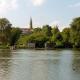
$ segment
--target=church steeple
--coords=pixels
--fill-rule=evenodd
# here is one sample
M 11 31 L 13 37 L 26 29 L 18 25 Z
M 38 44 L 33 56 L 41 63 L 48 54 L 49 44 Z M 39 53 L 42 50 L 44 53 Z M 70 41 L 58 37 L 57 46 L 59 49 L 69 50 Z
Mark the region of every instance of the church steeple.
M 32 17 L 31 19 L 30 17 L 30 29 L 34 29 L 33 28 Z

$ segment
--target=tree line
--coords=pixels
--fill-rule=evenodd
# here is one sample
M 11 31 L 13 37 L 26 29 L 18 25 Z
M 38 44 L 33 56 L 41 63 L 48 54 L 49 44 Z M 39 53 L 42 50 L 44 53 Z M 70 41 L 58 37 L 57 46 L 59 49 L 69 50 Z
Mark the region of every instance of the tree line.
M 57 48 L 80 48 L 80 17 L 76 17 L 78 18 L 74 18 L 70 24 L 70 27 L 66 28 L 64 28 L 60 33 L 60 29 L 59 31 L 58 26 L 54 26 L 53 29 L 51 26 L 47 25 L 45 25 L 41 28 L 37 27 L 39 28 L 35 28 L 33 29 L 31 34 L 27 34 L 23 35 L 21 34 L 21 30 L 20 28 L 16 28 L 12 27 L 12 25 L 9 20 L 5 18 L 1 18 L 0 21 L 0 45 L 4 45 L 9 46 L 18 45 L 16 46 L 20 47 L 22 46 L 27 47 L 27 44 L 30 43 L 36 43 L 36 46 L 41 48 L 44 47 L 45 42 L 46 43 L 51 45 L 52 47 Z
M 18 28 L 12 27 L 12 25 L 10 21 L 8 19 L 4 18 L 0 18 L 0 48 L 8 48 L 6 47 L 10 48 L 8 47 L 15 45 L 16 41 L 19 39 L 21 32 L 22 31 Z

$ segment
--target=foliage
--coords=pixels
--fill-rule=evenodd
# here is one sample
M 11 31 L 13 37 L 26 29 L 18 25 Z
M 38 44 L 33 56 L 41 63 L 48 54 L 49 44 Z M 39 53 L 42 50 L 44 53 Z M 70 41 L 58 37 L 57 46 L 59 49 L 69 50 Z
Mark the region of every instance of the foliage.
M 59 48 L 63 48 L 64 46 L 62 41 L 57 40 L 56 42 L 56 46 L 54 47 Z
M 48 25 L 44 25 L 42 29 L 43 33 L 47 36 L 49 37 L 53 35 L 52 34 L 51 30 L 52 30 L 51 26 Z
M 21 32 L 22 31 L 18 28 L 12 28 L 11 32 L 10 43 L 11 47 L 12 45 L 16 45 L 15 44 L 18 40 L 20 36 Z
M 62 32 L 60 32 L 60 29 L 59 31 L 58 26 L 53 27 L 55 28 L 51 28 L 51 26 L 47 25 L 45 25 L 41 28 L 33 28 L 35 29 L 31 28 L 30 32 L 31 30 L 31 33 L 27 35 L 28 34 L 22 35 L 21 33 L 21 29 L 19 28 L 11 28 L 11 24 L 9 20 L 5 18 L 0 18 L 0 47 L 5 47 L 3 46 L 8 47 L 10 46 L 8 45 L 12 46 L 16 44 L 17 45 L 20 47 L 20 46 L 24 46 L 27 47 L 27 44 L 30 43 L 34 43 L 37 45 L 35 46 L 41 48 L 45 47 L 45 43 L 47 43 L 50 47 L 59 48 L 75 48 L 73 47 L 78 48 L 80 48 L 80 17 L 76 17 L 78 18 L 73 19 L 72 23 L 70 24 L 70 28 L 64 28 Z M 32 21 L 30 25 L 32 26 Z
M 73 47 L 75 47 L 79 48 L 80 46 L 80 17 L 73 19 L 73 22 L 70 24 L 71 28 L 71 42 L 73 45 Z
M 58 28 L 58 26 L 54 26 L 56 27 L 52 28 L 51 32 L 52 30 L 52 34 L 58 34 L 56 33 L 60 32 Z
M 63 38 L 60 31 L 59 30 L 57 26 L 53 28 L 52 31 L 53 35 L 51 39 L 51 42 L 53 42 L 57 45 L 55 46 L 53 47 L 60 48 L 58 47 L 62 48 L 63 46 Z
M 11 28 L 11 24 L 8 19 L 4 18 L 0 18 L 0 42 L 3 44 L 7 44 L 9 42 L 10 38 Z
M 27 46 L 27 44 L 29 40 L 29 36 L 27 35 L 21 35 L 17 42 L 17 46 L 20 48 L 21 47 L 26 48 Z
M 28 39 L 29 39 L 29 42 L 34 42 L 36 45 L 36 47 L 43 47 L 46 41 L 48 41 L 48 37 L 41 31 L 34 33 L 30 35 Z
M 64 28 L 61 34 L 62 34 L 64 46 L 66 48 L 71 48 L 72 46 L 71 42 L 70 41 L 70 33 L 71 29 L 69 28 Z
M 42 31 L 42 29 L 40 28 L 34 28 L 33 31 L 34 33 Z

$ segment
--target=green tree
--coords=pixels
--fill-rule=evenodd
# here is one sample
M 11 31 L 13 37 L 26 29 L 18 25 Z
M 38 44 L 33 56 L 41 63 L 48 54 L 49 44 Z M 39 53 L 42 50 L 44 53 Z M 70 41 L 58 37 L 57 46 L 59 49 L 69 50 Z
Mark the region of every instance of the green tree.
M 32 42 L 36 44 L 36 47 L 41 47 L 39 48 L 44 47 L 45 42 L 48 41 L 48 37 L 42 32 L 40 32 L 42 31 L 31 34 L 28 38 L 28 42 Z
M 58 40 L 58 39 L 61 35 L 60 36 L 60 32 L 57 26 L 53 28 L 52 29 L 52 36 L 51 41 L 54 42 L 57 40 Z
M 51 26 L 48 25 L 44 25 L 42 29 L 43 33 L 47 36 L 49 37 L 53 35 L 52 34 L 51 30 L 52 30 Z
M 56 45 L 53 46 L 57 48 L 62 48 L 63 46 L 63 39 L 61 33 L 58 28 L 59 27 L 54 27 L 52 30 L 53 36 L 51 38 L 51 42 L 55 43 Z
M 80 48 L 80 17 L 76 17 L 78 18 L 73 19 L 72 23 L 70 24 L 71 28 L 71 40 L 70 38 L 72 45 L 73 43 L 73 47 L 75 47 Z
M 34 33 L 39 32 L 43 31 L 42 30 L 41 28 L 34 28 L 33 31 Z
M 52 28 L 52 34 L 58 34 L 56 33 L 60 32 L 58 28 L 58 26 L 54 26 L 56 27 Z
M 70 42 L 70 33 L 71 29 L 69 28 L 64 28 L 61 34 L 62 34 L 64 46 L 66 48 L 67 47 L 68 48 L 72 47 L 72 44 Z
M 8 19 L 4 18 L 0 18 L 0 41 L 3 45 L 4 44 L 8 43 L 10 39 L 11 29 L 11 24 Z
M 29 36 L 27 35 L 21 35 L 17 42 L 17 47 L 21 48 L 19 47 L 23 48 L 26 48 L 29 41 Z
M 40 48 L 44 47 L 45 42 L 49 41 L 48 40 L 48 37 L 44 34 L 41 32 L 39 34 L 38 32 L 35 39 L 36 43 L 36 47 L 40 47 Z
M 19 38 L 21 33 L 21 30 L 18 28 L 12 28 L 11 32 L 10 43 L 11 46 L 15 45 Z

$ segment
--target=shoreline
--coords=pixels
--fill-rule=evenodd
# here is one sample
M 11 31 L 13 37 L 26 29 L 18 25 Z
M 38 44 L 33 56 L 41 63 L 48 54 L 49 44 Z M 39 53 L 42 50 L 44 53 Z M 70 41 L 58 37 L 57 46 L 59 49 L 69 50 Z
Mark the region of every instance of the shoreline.
M 12 50 L 22 49 L 31 50 L 79 50 L 80 52 L 80 48 L 31 48 L 23 47 L 19 47 L 12 49 L 11 49 L 10 45 L 9 47 L 3 47 L 5 48 L 1 47 L 0 48 L 0 49 L 7 50 L 7 49 Z

